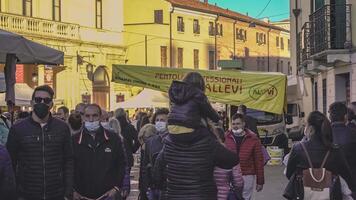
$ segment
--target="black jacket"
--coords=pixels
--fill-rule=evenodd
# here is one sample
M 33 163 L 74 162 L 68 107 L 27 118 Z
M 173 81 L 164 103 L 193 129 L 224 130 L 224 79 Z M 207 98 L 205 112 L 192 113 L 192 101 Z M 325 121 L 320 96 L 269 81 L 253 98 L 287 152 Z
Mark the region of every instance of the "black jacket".
M 132 125 L 128 123 L 120 127 L 122 128 L 121 133 L 126 143 L 125 148 L 126 146 L 126 151 L 128 163 L 128 166 L 131 167 L 134 165 L 134 160 L 133 155 L 138 149 L 140 145 L 138 139 L 138 134 L 136 130 L 133 125 Z
M 80 194 L 89 198 L 97 198 L 101 196 L 105 193 L 114 188 L 121 188 L 123 182 L 125 171 L 126 161 L 122 142 L 116 134 L 105 130 L 101 127 L 97 132 L 94 139 L 86 130 L 73 136 L 74 164 L 74 189 Z
M 11 161 L 10 157 L 5 147 L 1 145 L 0 146 L 0 199 L 9 200 L 15 200 L 16 198 L 16 192 L 15 178 Z
M 200 127 L 201 122 L 201 118 L 208 118 L 215 122 L 219 122 L 220 118 L 217 112 L 213 109 L 208 100 L 206 96 L 202 91 L 195 87 L 189 84 L 183 82 L 177 81 L 173 81 L 169 90 L 169 95 L 171 106 L 171 110 L 168 116 L 168 125 L 179 125 L 187 127 L 196 129 Z
M 356 187 L 352 178 L 351 170 L 347 163 L 345 155 L 341 147 L 335 145 L 331 150 L 330 154 L 324 167 L 331 172 L 336 175 L 340 175 L 346 181 L 352 191 Z M 300 143 L 294 145 L 290 155 L 287 167 L 287 171 L 286 173 L 288 180 L 295 173 L 300 173 L 302 170 L 310 168 L 305 154 Z M 314 168 L 319 168 L 327 152 L 327 148 L 317 139 L 312 139 L 304 143 L 309 154 Z M 336 195 L 341 195 L 341 191 L 334 191 Z M 338 199 L 343 199 L 339 197 Z
M 61 120 L 51 117 L 43 128 L 30 117 L 27 118 L 17 124 L 13 125 L 10 131 L 7 144 L 7 148 L 12 159 L 13 165 L 16 172 L 18 194 L 24 198 L 36 200 L 62 198 L 65 196 L 69 197 L 72 195 L 73 173 L 73 154 L 69 128 L 66 123 Z
M 238 164 L 238 156 L 230 151 L 220 144 L 217 141 L 206 128 L 201 128 L 192 133 L 183 134 L 176 137 L 170 134 L 164 140 L 165 145 L 162 150 L 157 159 L 154 168 L 154 177 L 157 185 L 167 192 L 167 199 L 172 200 L 181 200 L 185 199 L 194 200 L 217 200 L 217 190 L 214 179 L 213 174 L 215 166 L 226 169 L 229 169 Z M 165 183 L 166 181 L 167 185 L 160 185 L 160 183 Z
M 161 151 L 163 147 L 163 138 L 167 136 L 167 132 L 166 134 L 156 135 L 149 138 L 147 140 L 145 143 L 145 149 L 143 161 L 143 164 L 146 169 L 145 170 L 145 174 L 144 174 L 147 185 L 149 187 L 152 189 L 156 188 L 155 187 L 152 176 L 153 171 L 153 167 L 155 163 L 155 161 Z
M 246 127 L 247 128 L 253 132 L 260 138 L 260 137 L 257 126 L 257 120 L 254 118 L 250 116 L 246 115 L 245 117 Z
M 354 179 L 356 179 L 356 158 L 355 154 L 356 150 L 356 129 L 353 129 L 347 126 L 343 123 L 334 123 L 332 124 L 333 138 L 333 143 L 340 145 L 342 148 L 352 172 Z M 356 180 L 353 181 L 356 183 Z M 356 190 L 353 191 L 356 192 Z

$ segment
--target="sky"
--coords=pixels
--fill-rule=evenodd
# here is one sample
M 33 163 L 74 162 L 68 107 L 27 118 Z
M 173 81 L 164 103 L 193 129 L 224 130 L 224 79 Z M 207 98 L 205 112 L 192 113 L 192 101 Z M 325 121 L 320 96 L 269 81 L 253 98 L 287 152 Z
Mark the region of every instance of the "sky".
M 233 10 L 241 13 L 244 14 L 248 13 L 249 16 L 256 18 L 261 18 L 268 17 L 272 21 L 278 21 L 289 18 L 289 0 L 209 0 L 209 3 L 213 4 L 216 3 L 219 7 L 228 8 L 231 10 Z M 260 14 L 265 7 L 269 1 L 271 1 L 268 6 L 262 14 Z

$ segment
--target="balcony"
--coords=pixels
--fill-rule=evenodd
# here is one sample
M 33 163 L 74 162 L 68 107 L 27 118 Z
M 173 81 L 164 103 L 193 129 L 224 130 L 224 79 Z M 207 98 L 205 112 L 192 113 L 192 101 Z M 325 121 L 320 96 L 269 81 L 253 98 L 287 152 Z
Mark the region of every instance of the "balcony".
M 351 9 L 351 5 L 346 4 L 342 5 L 326 5 L 319 9 L 309 16 L 309 22 L 304 23 L 299 40 L 300 40 L 299 53 L 301 64 L 307 60 L 325 58 L 325 55 L 329 52 L 341 52 L 352 48 Z M 326 60 L 329 60 L 326 56 Z
M 63 39 L 68 40 L 80 40 L 79 33 L 79 25 L 75 24 L 65 23 L 48 20 L 28 17 L 17 15 L 5 13 L 0 13 L 0 29 L 2 29 L 13 32 L 42 36 L 46 37 Z

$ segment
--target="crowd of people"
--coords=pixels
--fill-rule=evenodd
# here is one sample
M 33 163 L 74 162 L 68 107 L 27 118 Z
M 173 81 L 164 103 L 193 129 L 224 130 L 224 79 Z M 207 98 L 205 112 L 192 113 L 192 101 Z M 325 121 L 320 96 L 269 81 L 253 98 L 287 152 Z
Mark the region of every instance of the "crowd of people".
M 220 113 L 213 109 L 205 93 L 204 79 L 199 73 L 190 72 L 180 81 L 173 81 L 169 90 L 170 109 L 160 108 L 146 112 L 137 111 L 134 117 L 130 119 L 127 111 L 121 108 L 111 112 L 106 111 L 96 104 L 79 104 L 71 112 L 66 106 L 53 111 L 53 103 L 54 91 L 48 86 L 39 86 L 34 91 L 31 103 L 33 108 L 33 112 L 19 112 L 12 124 L 8 113 L 3 113 L 0 117 L 0 199 L 9 200 L 123 200 L 128 198 L 131 188 L 131 170 L 134 165 L 134 154 L 139 151 L 140 155 L 139 190 L 139 200 L 250 200 L 255 199 L 255 192 L 261 192 L 265 183 L 264 166 L 270 158 L 260 140 L 256 120 L 246 114 L 246 106 L 241 105 L 231 119 L 231 128 L 227 129 Z M 317 111 L 312 112 L 308 118 L 303 140 L 295 145 L 286 157 L 286 176 L 290 181 L 285 191 L 280 194 L 289 199 L 311 199 L 308 192 L 301 194 L 296 190 L 299 178 L 307 174 L 305 170 L 321 168 L 336 177 L 328 199 L 352 199 L 356 186 L 356 158 L 354 154 L 356 146 L 356 102 L 348 108 L 345 104 L 337 102 L 330 106 L 329 112 L 331 123 L 325 115 Z

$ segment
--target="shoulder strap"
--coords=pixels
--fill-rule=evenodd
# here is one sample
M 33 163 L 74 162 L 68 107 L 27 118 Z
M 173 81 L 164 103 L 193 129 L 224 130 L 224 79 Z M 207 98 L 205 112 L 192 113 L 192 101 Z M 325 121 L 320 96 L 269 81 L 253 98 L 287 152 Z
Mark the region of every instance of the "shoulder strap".
M 304 151 L 308 161 L 310 169 L 311 168 L 313 168 L 312 162 L 308 152 L 303 142 L 300 142 L 301 145 Z
M 320 168 L 324 168 L 325 165 L 328 158 L 330 154 L 330 150 L 328 150 L 323 160 L 322 164 Z

